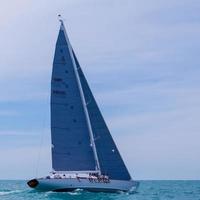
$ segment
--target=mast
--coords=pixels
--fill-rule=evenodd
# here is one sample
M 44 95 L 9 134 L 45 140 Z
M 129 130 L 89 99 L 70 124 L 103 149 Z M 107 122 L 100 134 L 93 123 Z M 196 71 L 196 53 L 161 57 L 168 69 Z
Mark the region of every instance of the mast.
M 96 170 L 100 172 L 98 173 L 101 173 L 99 161 L 97 153 L 96 146 L 94 141 L 94 137 L 93 133 L 89 116 L 87 108 L 87 106 L 83 91 L 81 84 L 81 82 L 78 73 L 78 69 L 75 62 L 71 45 L 69 41 L 69 39 L 64 26 L 63 20 L 59 18 L 59 20 L 61 23 L 61 28 L 64 32 L 65 36 L 68 46 L 70 55 L 72 60 L 73 66 L 73 67 L 75 74 L 79 89 L 82 102 L 84 110 L 85 116 L 86 116 L 86 120 L 89 132 L 90 140 L 94 155 L 95 160 Z M 60 14 L 59 17 L 61 17 Z

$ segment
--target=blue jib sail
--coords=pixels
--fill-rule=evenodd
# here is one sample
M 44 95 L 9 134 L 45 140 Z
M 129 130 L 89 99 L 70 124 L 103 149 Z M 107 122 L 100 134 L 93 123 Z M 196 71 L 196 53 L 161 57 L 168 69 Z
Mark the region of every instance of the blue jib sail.
M 73 65 L 73 61 L 70 52 L 70 47 L 66 37 L 63 24 L 62 23 L 57 40 L 55 53 L 54 58 L 52 75 L 51 90 L 51 126 L 52 148 L 52 166 L 54 170 L 59 171 L 84 171 L 95 170 L 95 162 L 93 152 L 90 141 L 87 124 L 84 111 L 79 89 L 75 74 L 75 68 Z
M 86 103 L 92 129 L 94 136 L 98 158 L 100 166 L 101 173 L 104 174 L 108 175 L 111 179 L 122 180 L 130 180 L 131 178 L 129 173 L 125 165 L 115 144 L 110 133 L 108 128 L 100 111 L 93 95 L 90 89 L 86 79 L 82 71 L 78 61 L 74 52 L 73 52 L 81 83 Z

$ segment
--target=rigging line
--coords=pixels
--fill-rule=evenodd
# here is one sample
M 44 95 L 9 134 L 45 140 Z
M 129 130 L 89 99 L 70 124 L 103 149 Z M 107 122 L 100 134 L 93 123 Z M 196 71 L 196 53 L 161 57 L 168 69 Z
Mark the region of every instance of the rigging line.
M 40 137 L 39 146 L 37 158 L 36 165 L 35 177 L 38 177 L 39 173 L 39 167 L 41 159 L 42 149 L 42 148 L 44 145 L 44 140 L 45 136 L 44 138 L 46 131 L 45 133 L 46 129 L 47 119 L 48 109 L 46 109 L 44 113 L 43 118 L 42 129 Z M 48 97 L 48 101 L 49 103 L 49 99 Z

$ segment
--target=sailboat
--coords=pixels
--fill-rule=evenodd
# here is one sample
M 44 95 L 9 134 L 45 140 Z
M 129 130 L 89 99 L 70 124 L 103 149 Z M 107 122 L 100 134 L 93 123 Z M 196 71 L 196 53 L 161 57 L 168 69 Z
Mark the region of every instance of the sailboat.
M 51 148 L 52 152 L 52 171 L 48 176 L 40 178 L 35 178 L 27 182 L 28 186 L 35 189 L 43 191 L 55 191 L 60 192 L 65 191 L 73 191 L 77 189 L 82 189 L 87 191 L 98 192 L 136 191 L 139 183 L 132 179 L 127 169 L 117 148 L 91 91 L 70 42 L 62 19 L 60 19 L 60 28 L 57 40 L 53 64 L 51 87 L 51 138 L 52 144 Z

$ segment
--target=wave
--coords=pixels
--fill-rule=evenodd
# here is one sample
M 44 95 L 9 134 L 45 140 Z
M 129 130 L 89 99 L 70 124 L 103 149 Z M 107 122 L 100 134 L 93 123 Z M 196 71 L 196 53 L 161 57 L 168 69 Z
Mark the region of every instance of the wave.
M 23 190 L 7 190 L 3 191 L 0 191 L 0 196 L 5 196 L 6 195 L 20 193 L 25 191 Z
M 77 189 L 71 192 L 61 192 L 63 193 L 50 191 L 45 192 L 45 196 L 60 195 L 65 195 L 63 194 L 67 195 L 65 194 L 73 196 L 76 195 L 80 195 L 85 193 L 86 192 L 81 189 Z
M 69 195 L 80 195 L 85 191 L 82 189 L 76 189 L 76 190 L 72 192 L 68 192 Z

